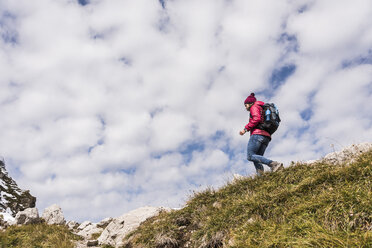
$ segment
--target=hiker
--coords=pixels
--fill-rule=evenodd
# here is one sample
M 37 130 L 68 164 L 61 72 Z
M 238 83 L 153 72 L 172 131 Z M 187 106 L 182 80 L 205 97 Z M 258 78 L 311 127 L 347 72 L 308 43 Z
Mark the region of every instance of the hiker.
M 262 107 L 264 104 L 264 102 L 256 100 L 254 92 L 249 95 L 244 102 L 246 110 L 250 112 L 249 122 L 241 132 L 240 130 L 240 135 L 244 135 L 246 132 L 250 132 L 251 134 L 248 144 L 247 151 L 247 159 L 253 162 L 256 169 L 257 175 L 260 176 L 263 174 L 264 170 L 263 164 L 268 165 L 273 173 L 283 168 L 283 164 L 263 157 L 265 151 L 268 145 L 271 140 L 271 136 L 269 132 L 259 129 L 259 124 L 263 122 L 263 114 Z

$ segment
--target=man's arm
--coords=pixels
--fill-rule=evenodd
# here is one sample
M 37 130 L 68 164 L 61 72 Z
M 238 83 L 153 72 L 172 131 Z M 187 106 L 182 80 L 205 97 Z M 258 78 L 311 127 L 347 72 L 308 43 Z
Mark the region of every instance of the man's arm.
M 247 132 L 249 131 L 245 128 L 238 133 L 241 135 L 243 135 Z
M 250 111 L 252 117 L 249 122 L 245 127 L 244 130 L 239 131 L 240 135 L 244 135 L 247 131 L 248 132 L 254 128 L 260 123 L 261 123 L 261 113 L 262 109 L 261 107 L 257 105 L 253 105 Z

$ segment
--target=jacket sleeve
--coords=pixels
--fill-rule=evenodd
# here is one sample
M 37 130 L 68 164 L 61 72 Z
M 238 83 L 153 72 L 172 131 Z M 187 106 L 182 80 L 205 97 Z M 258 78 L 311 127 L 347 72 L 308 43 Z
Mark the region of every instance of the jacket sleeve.
M 261 123 L 262 119 L 262 112 L 261 114 L 262 109 L 263 108 L 258 105 L 252 105 L 250 113 L 251 113 L 251 117 L 249 123 L 245 126 L 245 130 L 246 129 L 249 131 L 253 129 L 260 123 Z

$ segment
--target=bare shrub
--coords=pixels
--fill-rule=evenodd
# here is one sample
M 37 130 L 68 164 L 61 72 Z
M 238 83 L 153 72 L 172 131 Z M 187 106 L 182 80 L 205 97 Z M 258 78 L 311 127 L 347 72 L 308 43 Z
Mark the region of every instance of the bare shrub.
M 156 248 L 178 248 L 179 246 L 179 245 L 176 239 L 169 237 L 163 234 L 158 234 L 156 238 L 155 245 L 156 243 Z
M 223 247 L 223 243 L 224 235 L 222 232 L 218 232 L 214 235 L 209 239 L 207 241 L 205 237 L 201 246 L 201 248 L 219 248 Z

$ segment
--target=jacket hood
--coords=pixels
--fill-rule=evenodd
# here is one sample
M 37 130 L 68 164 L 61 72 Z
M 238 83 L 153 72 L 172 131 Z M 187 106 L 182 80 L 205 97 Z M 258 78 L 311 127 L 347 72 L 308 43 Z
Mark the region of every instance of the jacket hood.
M 262 106 L 265 104 L 264 102 L 260 101 L 256 101 L 255 104 Z

